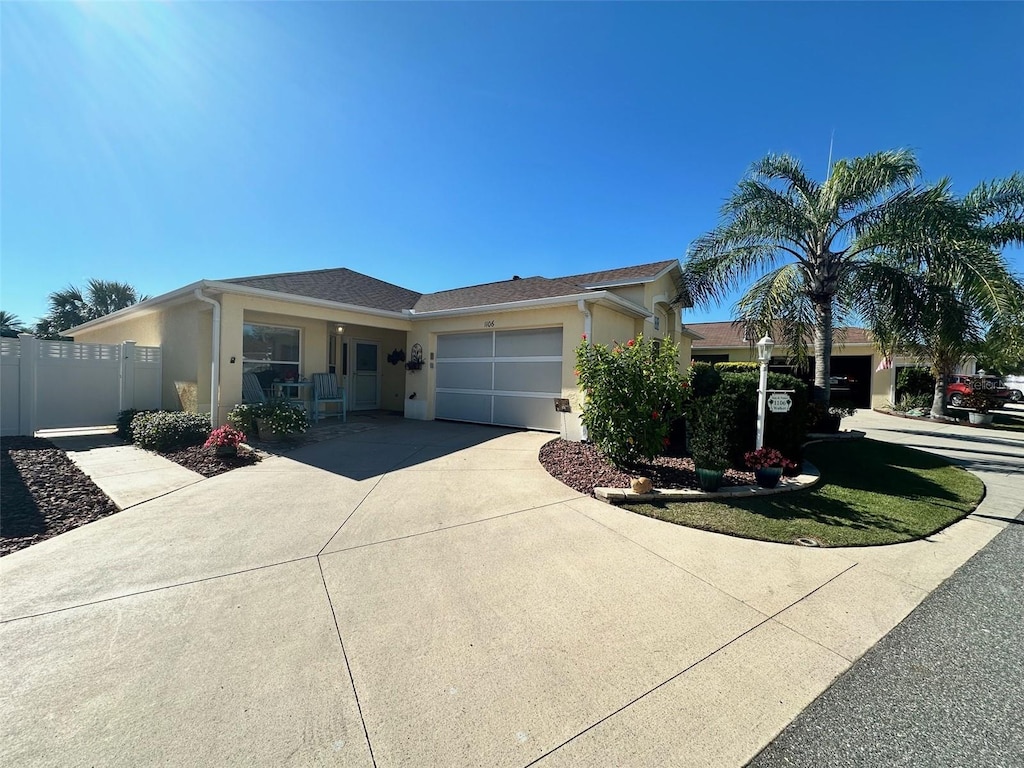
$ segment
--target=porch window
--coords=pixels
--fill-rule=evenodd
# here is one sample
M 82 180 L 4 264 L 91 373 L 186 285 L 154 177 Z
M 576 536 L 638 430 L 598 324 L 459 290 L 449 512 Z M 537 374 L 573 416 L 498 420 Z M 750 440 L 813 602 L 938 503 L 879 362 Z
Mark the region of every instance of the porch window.
M 243 373 L 254 373 L 258 377 L 263 388 L 269 392 L 273 381 L 298 380 L 300 372 L 300 330 L 296 328 L 252 324 L 246 323 L 243 327 Z

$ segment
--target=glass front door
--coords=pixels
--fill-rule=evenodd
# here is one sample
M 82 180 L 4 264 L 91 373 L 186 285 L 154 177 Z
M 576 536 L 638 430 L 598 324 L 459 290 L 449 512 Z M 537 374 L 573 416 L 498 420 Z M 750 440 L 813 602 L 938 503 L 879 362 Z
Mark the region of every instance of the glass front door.
M 379 407 L 380 378 L 379 365 L 379 345 L 375 342 L 356 341 L 354 347 L 354 364 L 353 401 L 351 407 L 355 409 L 375 409 Z

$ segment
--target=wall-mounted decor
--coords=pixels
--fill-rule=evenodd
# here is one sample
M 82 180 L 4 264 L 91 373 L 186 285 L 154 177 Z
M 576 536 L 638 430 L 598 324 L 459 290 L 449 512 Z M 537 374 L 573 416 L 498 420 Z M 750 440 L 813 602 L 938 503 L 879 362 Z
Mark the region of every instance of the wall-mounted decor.
M 395 365 L 406 360 L 404 349 L 399 349 L 395 348 L 393 352 L 388 354 L 386 358 L 387 362 L 393 365 Z
M 409 362 L 407 362 L 405 366 L 407 370 L 414 371 L 421 370 L 423 366 L 423 356 L 422 347 L 419 343 L 415 343 L 411 349 Z

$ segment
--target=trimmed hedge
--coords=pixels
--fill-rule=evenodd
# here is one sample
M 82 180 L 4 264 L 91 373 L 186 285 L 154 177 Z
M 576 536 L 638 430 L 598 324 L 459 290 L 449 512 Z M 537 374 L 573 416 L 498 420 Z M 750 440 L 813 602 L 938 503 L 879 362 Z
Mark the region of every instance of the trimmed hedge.
M 714 364 L 715 370 L 721 373 L 734 373 L 759 372 L 760 362 L 732 361 L 730 362 L 722 362 Z
M 802 461 L 802 446 L 806 439 L 809 423 L 809 395 L 807 385 L 796 377 L 786 374 L 768 372 L 768 390 L 794 390 L 790 395 L 793 403 L 789 413 L 773 413 L 767 410 L 764 437 L 764 445 L 780 451 L 786 458 L 798 464 Z M 735 467 L 744 467 L 744 453 L 754 450 L 756 439 L 757 409 L 759 372 L 723 373 L 719 393 L 731 395 L 733 399 L 722 401 L 732 406 L 734 411 L 722 413 L 721 418 L 730 425 L 728 454 Z
M 184 412 L 155 411 L 136 414 L 131 422 L 132 440 L 141 447 L 157 451 L 172 451 L 204 443 L 211 432 L 210 414 L 199 414 Z
M 718 422 L 714 429 L 716 439 L 724 441 L 723 449 L 731 466 L 741 468 L 745 466 L 744 454 L 754 449 L 756 441 L 757 408 L 759 377 L 758 365 L 742 372 L 720 372 L 717 365 L 694 363 L 690 371 L 690 399 L 686 409 L 691 431 L 691 446 L 703 444 L 700 432 L 709 430 L 712 419 Z M 764 438 L 765 446 L 777 449 L 787 458 L 799 465 L 802 460 L 802 446 L 806 439 L 811 416 L 808 386 L 792 375 L 768 372 L 768 389 L 793 390 L 791 396 L 793 404 L 789 412 L 783 414 L 767 411 Z

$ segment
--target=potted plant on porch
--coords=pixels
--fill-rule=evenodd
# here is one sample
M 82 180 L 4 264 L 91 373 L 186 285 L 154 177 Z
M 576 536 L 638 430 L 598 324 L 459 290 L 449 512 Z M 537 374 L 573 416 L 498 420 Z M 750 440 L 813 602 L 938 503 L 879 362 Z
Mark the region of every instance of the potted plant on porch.
M 235 428 L 251 434 L 255 431 L 259 435 L 259 439 L 268 442 L 275 442 L 288 435 L 306 432 L 309 425 L 306 412 L 302 406 L 287 400 L 271 400 L 264 403 L 239 404 L 228 414 L 227 420 Z
M 756 450 L 745 453 L 744 457 L 747 467 L 754 470 L 755 478 L 757 485 L 764 488 L 772 488 L 776 487 L 785 469 L 795 468 L 795 464 L 784 457 L 778 450 L 768 447 L 763 447 Z

